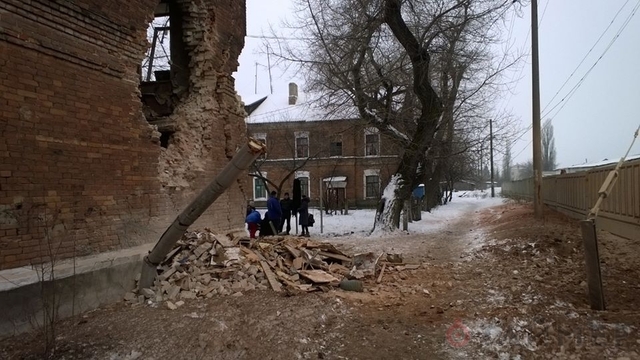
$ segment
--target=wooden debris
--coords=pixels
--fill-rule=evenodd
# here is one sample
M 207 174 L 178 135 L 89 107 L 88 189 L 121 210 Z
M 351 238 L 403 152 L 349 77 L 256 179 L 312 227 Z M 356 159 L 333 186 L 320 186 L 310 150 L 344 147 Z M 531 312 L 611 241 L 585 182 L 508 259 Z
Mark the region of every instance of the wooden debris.
M 285 244 L 284 246 L 294 258 L 299 258 L 301 255 L 300 251 L 297 249 L 292 247 L 292 246 Z
M 331 259 L 340 260 L 340 261 L 350 263 L 352 259 L 351 258 L 341 254 L 325 252 L 326 251 L 321 251 L 317 254 Z
M 302 269 L 304 264 L 304 260 L 302 258 L 298 257 L 293 260 L 293 267 L 297 270 L 298 270 Z
M 276 280 L 275 276 L 271 271 L 270 267 L 269 266 L 266 261 L 260 261 L 261 265 L 267 279 L 272 289 L 277 292 L 281 292 L 281 287 L 280 283 Z
M 336 281 L 340 281 L 332 275 L 322 270 L 300 270 L 298 273 L 303 277 L 308 279 L 314 283 L 328 283 Z
M 159 275 L 155 284 L 148 292 L 147 299 L 153 302 L 170 302 L 178 307 L 182 299 L 200 299 L 220 295 L 231 295 L 253 290 L 266 290 L 270 288 L 274 291 L 281 292 L 285 286 L 287 290 L 306 292 L 315 291 L 328 291 L 333 287 L 339 285 L 339 280 L 349 275 L 350 269 L 354 264 L 354 259 L 336 249 L 332 244 L 319 242 L 300 237 L 287 237 L 277 236 L 246 240 L 241 236 L 218 235 L 207 230 L 203 232 L 187 232 L 169 253 L 158 268 Z M 138 303 L 139 299 L 133 293 L 125 299 L 129 304 Z M 143 294 L 142 301 L 147 301 Z
M 379 275 L 377 279 L 376 278 L 376 283 L 381 283 L 384 272 L 386 268 L 386 262 L 382 267 Z

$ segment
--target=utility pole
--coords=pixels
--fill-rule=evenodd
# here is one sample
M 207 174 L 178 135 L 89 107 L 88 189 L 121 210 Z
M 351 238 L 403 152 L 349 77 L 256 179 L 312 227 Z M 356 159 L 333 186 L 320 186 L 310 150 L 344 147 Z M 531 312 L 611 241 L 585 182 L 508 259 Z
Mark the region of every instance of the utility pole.
M 537 0 L 532 0 L 531 7 L 531 23 L 532 45 L 532 126 L 533 148 L 534 184 L 534 213 L 536 219 L 543 219 L 542 183 L 542 157 L 541 134 L 540 101 L 539 66 L 538 39 L 538 15 L 537 17 L 538 8 Z
M 493 149 L 493 134 L 492 123 L 492 119 L 490 119 L 490 158 L 491 186 L 491 197 L 493 198 L 495 197 L 494 178 L 494 170 Z
M 270 48 L 268 44 L 267 45 L 267 56 L 268 68 L 269 80 L 270 90 L 270 94 L 273 94 L 272 77 L 271 71 L 270 54 Z
M 255 91 L 254 89 L 255 94 L 257 94 L 257 90 L 258 72 L 258 62 L 256 62 L 255 65 L 255 78 L 254 83 Z

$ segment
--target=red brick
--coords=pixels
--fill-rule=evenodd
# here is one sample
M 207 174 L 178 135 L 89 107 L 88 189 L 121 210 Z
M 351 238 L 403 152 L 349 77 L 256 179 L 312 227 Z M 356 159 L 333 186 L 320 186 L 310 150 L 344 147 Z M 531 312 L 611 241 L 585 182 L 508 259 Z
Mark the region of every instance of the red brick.
M 177 211 L 186 205 L 197 189 L 202 188 L 226 162 L 218 160 L 202 160 L 202 171 L 193 172 L 186 167 L 176 173 L 189 178 L 190 187 L 168 194 L 161 186 L 168 181 L 159 175 L 159 162 L 165 161 L 159 145 L 151 142 L 152 129 L 144 120 L 138 89 L 136 69 L 148 44 L 144 39 L 147 24 L 158 0 L 141 0 L 133 6 L 123 0 L 87 0 L 79 3 L 104 17 L 105 21 L 88 21 L 81 14 L 70 12 L 62 17 L 57 2 L 38 2 L 49 11 L 36 10 L 23 0 L 3 0 L 22 15 L 2 20 L 6 31 L 25 34 L 31 42 L 27 48 L 0 39 L 0 115 L 6 122 L 5 130 L 15 135 L 0 137 L 0 204 L 14 206 L 17 198 L 23 209 L 14 211 L 23 220 L 13 225 L 0 225 L 0 249 L 12 250 L 12 254 L 0 253 L 0 269 L 40 262 L 42 253 L 37 250 L 51 225 L 40 220 L 44 215 L 66 223 L 59 236 L 73 241 L 64 243 L 57 255 L 61 258 L 73 256 L 77 243 L 93 251 L 115 249 L 126 245 L 119 240 L 125 238 L 122 225 L 113 219 L 124 219 L 143 224 L 170 221 Z M 204 128 L 223 129 L 226 122 L 234 122 L 233 147 L 243 142 L 245 127 L 243 119 L 234 112 L 237 107 L 231 74 L 235 69 L 237 56 L 243 47 L 242 40 L 198 56 L 208 63 L 203 67 L 194 56 L 191 63 L 199 66 L 206 76 L 219 76 L 222 71 L 229 79 L 218 83 L 220 94 L 230 94 L 229 104 L 220 107 L 219 114 L 187 121 L 209 121 Z M 229 38 L 244 39 L 244 2 L 224 2 L 204 0 L 205 7 L 196 7 L 201 13 L 186 18 L 213 19 L 212 14 L 226 14 L 208 22 L 206 30 Z M 243 227 L 242 204 L 244 196 L 237 185 L 217 201 L 217 206 L 231 206 L 232 211 L 207 212 L 197 224 L 225 230 Z M 225 158 L 225 138 L 223 132 L 215 132 L 198 146 L 209 150 L 212 158 Z M 194 36 L 189 51 L 205 48 L 199 42 L 202 36 Z M 180 110 L 180 114 L 198 114 L 212 110 L 194 108 Z M 208 62 L 213 58 L 219 69 L 210 69 Z M 52 46 L 61 50 L 55 57 L 50 55 Z M 231 53 L 232 61 L 220 57 Z M 140 39 L 133 43 L 122 39 Z M 121 31 L 114 32 L 112 26 L 117 26 Z M 55 19 L 54 24 L 44 19 Z M 190 96 L 199 96 L 195 90 Z M 201 138 L 190 135 L 185 138 Z

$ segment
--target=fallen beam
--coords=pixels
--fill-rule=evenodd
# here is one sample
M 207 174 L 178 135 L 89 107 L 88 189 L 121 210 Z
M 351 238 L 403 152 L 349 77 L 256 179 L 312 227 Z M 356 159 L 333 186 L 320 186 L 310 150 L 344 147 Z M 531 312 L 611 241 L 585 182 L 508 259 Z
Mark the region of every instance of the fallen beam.
M 157 275 L 157 266 L 163 261 L 165 257 L 173 248 L 175 244 L 182 236 L 190 225 L 194 223 L 227 188 L 233 184 L 238 176 L 246 172 L 251 165 L 257 158 L 261 154 L 266 150 L 264 145 L 250 138 L 248 143 L 240 149 L 225 167 L 201 192 L 174 221 L 163 234 L 158 242 L 151 251 L 144 259 L 139 284 L 139 290 L 151 287 Z

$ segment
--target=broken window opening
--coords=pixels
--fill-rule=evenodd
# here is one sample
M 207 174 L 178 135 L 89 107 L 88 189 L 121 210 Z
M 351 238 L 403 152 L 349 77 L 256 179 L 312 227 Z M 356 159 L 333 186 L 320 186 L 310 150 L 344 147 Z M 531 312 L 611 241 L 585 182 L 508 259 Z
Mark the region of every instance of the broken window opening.
M 165 81 L 170 80 L 171 47 L 170 46 L 171 37 L 170 30 L 170 16 L 163 16 L 155 17 L 147 30 L 147 39 L 151 45 L 146 54 L 142 64 L 142 81 L 146 82 L 155 81 Z
M 171 131 L 161 131 L 160 142 L 160 146 L 164 148 L 168 148 L 170 139 L 175 132 Z
M 186 93 L 189 87 L 189 56 L 183 38 L 183 15 L 180 7 L 176 0 L 163 0 L 158 5 L 154 13 L 155 17 L 147 29 L 147 39 L 150 45 L 140 68 L 140 81 L 141 98 L 144 105 L 144 113 L 147 120 L 152 124 L 172 114 L 175 107 L 179 101 Z

